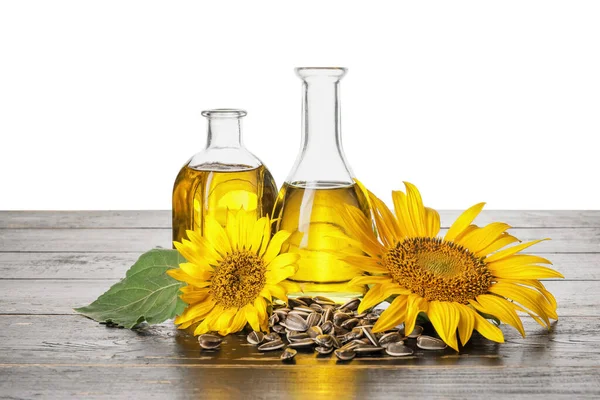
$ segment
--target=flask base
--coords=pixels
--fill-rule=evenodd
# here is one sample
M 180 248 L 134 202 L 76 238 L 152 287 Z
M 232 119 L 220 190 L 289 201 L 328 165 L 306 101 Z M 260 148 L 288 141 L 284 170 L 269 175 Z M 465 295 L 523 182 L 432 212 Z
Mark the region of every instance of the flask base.
M 322 283 L 316 282 L 308 282 L 292 281 L 300 286 L 301 291 L 288 293 L 288 298 L 293 298 L 309 296 L 310 297 L 321 296 L 329 298 L 339 304 L 342 304 L 353 298 L 362 297 L 366 291 L 366 287 L 363 285 L 351 285 L 349 281 L 347 282 Z

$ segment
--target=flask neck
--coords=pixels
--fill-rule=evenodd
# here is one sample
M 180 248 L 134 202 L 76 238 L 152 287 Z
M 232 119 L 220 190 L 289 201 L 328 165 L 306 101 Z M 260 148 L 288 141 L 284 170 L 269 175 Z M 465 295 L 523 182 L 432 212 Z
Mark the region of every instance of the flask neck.
M 216 110 L 205 111 L 201 114 L 208 118 L 207 145 L 207 149 L 224 148 L 242 148 L 241 125 L 241 118 L 246 115 L 246 112 L 241 110 L 218 109 Z
M 342 68 L 299 68 L 295 70 L 303 81 L 302 120 L 302 133 L 301 152 L 287 181 L 291 183 L 298 182 L 312 183 L 319 182 L 329 182 L 335 185 L 340 184 L 351 184 L 353 175 L 345 159 L 342 146 L 340 114 L 339 83 L 346 71 Z
M 339 81 L 330 79 L 329 77 L 311 77 L 303 81 L 303 110 L 302 115 L 303 147 L 305 152 L 316 151 L 331 155 L 338 154 L 341 147 L 341 140 L 339 96 Z

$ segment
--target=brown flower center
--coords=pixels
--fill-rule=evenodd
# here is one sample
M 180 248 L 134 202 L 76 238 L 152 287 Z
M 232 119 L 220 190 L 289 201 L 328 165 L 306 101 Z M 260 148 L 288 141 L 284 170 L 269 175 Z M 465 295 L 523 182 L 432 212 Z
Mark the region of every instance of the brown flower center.
M 213 296 L 217 303 L 225 308 L 236 307 L 242 307 L 251 302 L 259 295 L 265 284 L 266 280 L 265 276 L 266 268 L 264 261 L 255 254 L 247 251 L 239 251 L 227 255 L 219 264 L 215 270 L 210 289 Z
M 382 259 L 383 264 L 389 271 L 394 282 L 430 301 L 444 301 L 468 304 L 468 300 L 475 299 L 478 295 L 486 293 L 491 285 L 493 277 L 482 258 L 478 258 L 468 250 L 461 246 L 451 242 L 446 242 L 439 238 L 430 238 L 416 237 L 403 240 L 385 254 Z

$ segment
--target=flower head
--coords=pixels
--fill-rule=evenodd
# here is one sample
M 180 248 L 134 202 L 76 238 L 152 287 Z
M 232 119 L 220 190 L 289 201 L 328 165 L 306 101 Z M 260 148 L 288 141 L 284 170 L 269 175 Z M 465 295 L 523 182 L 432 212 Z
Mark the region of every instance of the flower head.
M 223 335 L 239 331 L 249 322 L 253 330 L 268 331 L 268 319 L 267 308 L 273 297 L 287 302 L 287 294 L 290 283 L 282 282 L 296 272 L 299 255 L 290 253 L 280 254 L 281 247 L 291 234 L 285 231 L 279 231 L 271 238 L 271 222 L 268 216 L 256 220 L 255 213 L 241 210 L 228 213 L 225 227 L 221 226 L 214 217 L 209 216 L 205 219 L 203 234 L 193 231 L 187 231 L 188 240 L 183 239 L 181 243 L 174 242 L 175 246 L 188 262 L 180 264 L 180 268 L 168 271 L 170 276 L 188 284 L 182 290 L 181 298 L 189 304 L 185 311 L 174 320 L 181 330 L 198 323 L 193 334 L 197 335 L 216 330 Z
M 520 240 L 506 232 L 511 226 L 499 221 L 480 227 L 472 223 L 483 207 L 484 203 L 477 204 L 465 211 L 452 225 L 443 238 L 438 236 L 440 229 L 440 217 L 436 211 L 424 206 L 418 188 L 405 182 L 406 192 L 392 191 L 395 214 L 377 197 L 365 189 L 371 204 L 377 236 L 371 228 L 372 221 L 350 206 L 345 209 L 354 244 L 361 246 L 365 255 L 347 255 L 343 259 L 368 274 L 354 279 L 352 283 L 372 285 L 362 301 L 359 312 L 374 306 L 392 296 L 396 297 L 378 320 L 373 330 L 378 333 L 404 322 L 406 332 L 413 331 L 418 313 L 426 314 L 442 340 L 458 351 L 456 330 L 463 345 L 467 343 L 475 329 L 485 337 L 496 342 L 504 342 L 502 331 L 481 315 L 492 316 L 514 327 L 524 336 L 523 325 L 517 312 L 525 312 L 543 326 L 549 327 L 551 319 L 557 319 L 555 299 L 538 279 L 562 277 L 559 272 L 539 264 L 552 264 L 546 258 L 518 253 L 541 240 L 505 247 Z

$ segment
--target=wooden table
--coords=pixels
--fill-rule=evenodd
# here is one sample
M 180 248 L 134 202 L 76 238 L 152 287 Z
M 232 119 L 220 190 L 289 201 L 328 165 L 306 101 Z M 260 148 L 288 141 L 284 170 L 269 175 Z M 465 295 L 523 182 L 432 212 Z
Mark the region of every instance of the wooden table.
M 502 326 L 507 342 L 500 346 L 476 335 L 460 355 L 449 349 L 441 352 L 417 351 L 413 357 L 400 359 L 360 358 L 344 364 L 309 353 L 299 354 L 291 365 L 279 361 L 279 352 L 260 354 L 240 336 L 228 337 L 220 351 L 213 353 L 201 352 L 196 340 L 167 323 L 134 331 L 107 327 L 76 314 L 71 308 L 89 303 L 119 279 L 142 252 L 157 246 L 170 247 L 170 211 L 100 211 L 96 212 L 0 212 L 0 398 L 55 398 L 72 397 L 129 398 L 242 398 L 398 398 L 530 397 L 600 398 L 600 211 L 489 211 L 482 214 L 477 222 L 504 221 L 514 226 L 513 232 L 523 240 L 550 237 L 554 240 L 538 244 L 534 249 L 552 260 L 555 268 L 565 275 L 566 280 L 545 282 L 558 299 L 560 319 L 548 333 L 529 318 L 523 318 L 528 336 L 522 339 L 513 328 Z M 442 225 L 447 227 L 459 212 L 442 212 Z

